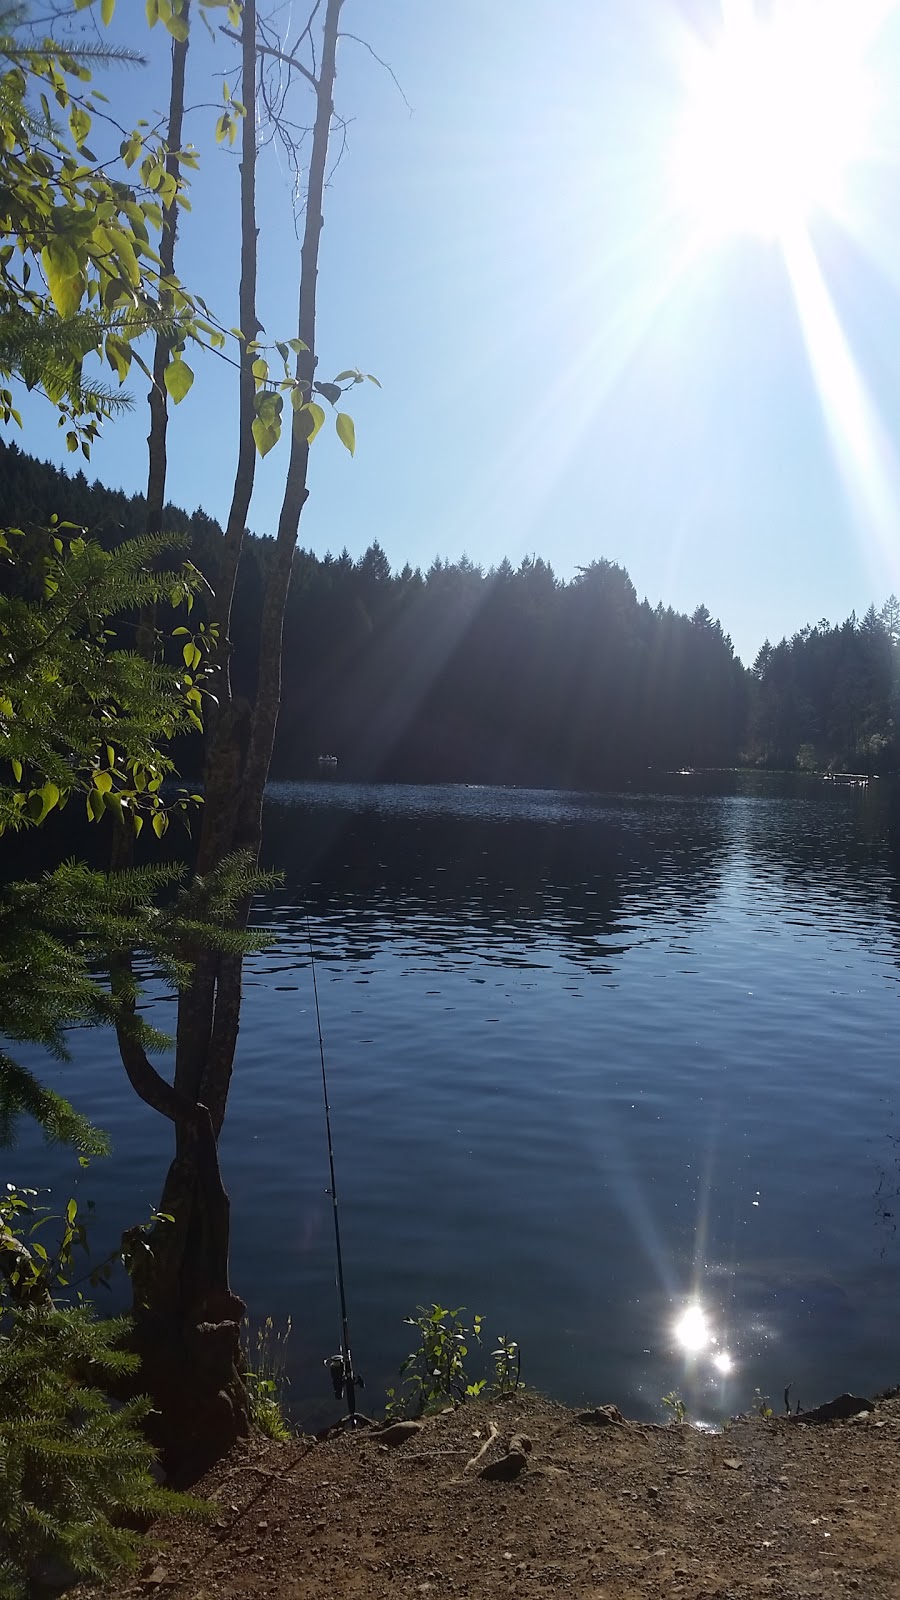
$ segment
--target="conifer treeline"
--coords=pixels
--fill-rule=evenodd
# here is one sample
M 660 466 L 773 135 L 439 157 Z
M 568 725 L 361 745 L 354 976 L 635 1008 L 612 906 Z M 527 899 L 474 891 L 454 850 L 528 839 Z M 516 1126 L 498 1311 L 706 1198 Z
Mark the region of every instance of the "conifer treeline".
M 729 766 L 745 760 L 773 766 L 892 771 L 898 759 L 893 726 L 900 707 L 897 663 L 900 603 L 835 627 L 823 622 L 774 647 L 766 642 L 749 672 L 735 658 L 730 638 L 702 605 L 689 617 L 639 599 L 625 570 L 601 558 L 563 583 L 539 557 L 485 573 L 466 559 L 395 573 L 376 543 L 359 560 L 297 550 L 286 618 L 282 710 L 273 776 L 302 777 L 316 770 L 318 754 L 337 754 L 342 775 L 360 778 L 581 785 L 650 768 Z M 112 543 L 142 528 L 142 500 L 66 474 L 0 442 L 0 525 L 45 524 L 54 512 Z M 233 624 L 233 675 L 238 692 L 251 688 L 254 666 L 249 646 L 273 542 L 265 536 L 244 543 Z M 214 584 L 222 532 L 212 518 L 169 506 L 164 526 L 189 537 L 192 557 Z

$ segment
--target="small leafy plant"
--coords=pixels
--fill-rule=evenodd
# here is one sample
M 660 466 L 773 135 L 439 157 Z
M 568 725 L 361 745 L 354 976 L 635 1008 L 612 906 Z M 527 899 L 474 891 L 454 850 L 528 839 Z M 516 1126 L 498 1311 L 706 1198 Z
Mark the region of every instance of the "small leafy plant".
M 489 1385 L 487 1378 L 472 1378 L 465 1365 L 471 1348 L 482 1345 L 483 1316 L 475 1314 L 469 1327 L 462 1320 L 463 1306 L 452 1310 L 434 1303 L 429 1307 L 418 1306 L 418 1316 L 406 1318 L 405 1323 L 417 1331 L 420 1341 L 400 1367 L 400 1390 L 388 1389 L 386 1413 L 392 1417 L 418 1417 L 450 1405 L 461 1404 L 485 1394 L 508 1395 L 524 1387 L 521 1378 L 521 1350 L 515 1341 L 502 1334 L 493 1353 L 494 1381 Z
M 491 1390 L 499 1396 L 513 1394 L 525 1387 L 521 1379 L 521 1349 L 517 1342 L 501 1334 L 498 1339 L 498 1347 L 492 1353 L 494 1364 L 494 1382 Z
M 753 1400 L 753 1410 L 761 1417 L 767 1420 L 772 1418 L 774 1414 L 769 1397 L 762 1394 L 761 1390 L 757 1387 L 754 1391 Z
M 685 1422 L 687 1414 L 687 1406 L 682 1396 L 677 1391 L 673 1390 L 662 1396 L 662 1403 L 668 1410 L 670 1423 L 679 1425 Z
M 284 1331 L 276 1329 L 272 1317 L 267 1317 L 253 1336 L 249 1320 L 245 1319 L 243 1325 L 242 1347 L 245 1367 L 244 1375 L 249 1399 L 250 1414 L 254 1423 L 265 1436 L 278 1442 L 287 1442 L 294 1436 L 286 1417 L 286 1390 L 290 1382 L 286 1370 L 286 1345 L 291 1332 L 291 1318 L 287 1318 Z

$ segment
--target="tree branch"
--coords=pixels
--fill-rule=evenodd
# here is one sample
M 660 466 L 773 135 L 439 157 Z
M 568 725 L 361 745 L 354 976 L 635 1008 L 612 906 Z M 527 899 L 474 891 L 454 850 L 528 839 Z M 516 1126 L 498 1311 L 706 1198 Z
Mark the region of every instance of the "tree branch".
M 368 42 L 352 33 L 340 31 L 336 37 L 349 39 L 359 44 L 368 51 L 375 61 L 389 74 L 406 106 L 411 116 L 413 115 L 413 110 L 397 77 L 391 66 L 379 56 Z
M 256 50 L 259 55 L 266 56 L 279 60 L 289 66 L 298 70 L 318 92 L 318 81 L 314 75 L 299 59 L 279 50 L 275 47 L 257 42 Z M 227 37 L 237 42 L 241 43 L 241 36 L 222 25 L 220 32 Z

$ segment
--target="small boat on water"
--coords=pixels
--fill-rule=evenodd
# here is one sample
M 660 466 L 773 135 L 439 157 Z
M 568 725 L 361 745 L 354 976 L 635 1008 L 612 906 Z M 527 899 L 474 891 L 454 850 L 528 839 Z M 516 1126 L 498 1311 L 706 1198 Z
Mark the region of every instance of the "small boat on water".
M 337 756 L 328 754 L 318 755 L 317 759 L 319 768 L 335 768 L 338 764 L 338 760 Z

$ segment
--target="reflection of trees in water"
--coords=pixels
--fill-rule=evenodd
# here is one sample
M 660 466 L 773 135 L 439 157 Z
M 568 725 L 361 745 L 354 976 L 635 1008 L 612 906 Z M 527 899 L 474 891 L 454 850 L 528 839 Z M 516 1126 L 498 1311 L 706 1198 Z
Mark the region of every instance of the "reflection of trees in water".
M 894 783 L 877 783 L 864 790 L 841 790 L 811 779 L 788 780 L 765 795 L 750 795 L 732 815 L 731 848 L 744 853 L 758 881 L 756 892 L 762 904 L 768 897 L 767 882 L 774 878 L 781 896 L 805 910 L 815 905 L 818 920 L 826 920 L 822 909 L 831 899 L 842 906 L 841 924 L 847 926 L 847 909 L 858 915 L 857 933 L 865 943 L 875 922 L 900 942 L 900 796 Z
M 382 941 L 378 929 L 389 915 L 392 939 L 404 931 L 424 949 L 503 940 L 505 965 L 511 964 L 510 940 L 521 948 L 521 965 L 539 964 L 541 947 L 563 946 L 567 957 L 595 971 L 606 972 L 631 944 L 630 907 L 644 922 L 657 911 L 661 919 L 691 919 L 703 913 L 716 898 L 726 847 L 721 806 L 699 802 L 687 805 L 645 800 L 601 806 L 595 799 L 574 797 L 555 819 L 509 815 L 500 819 L 457 812 L 382 810 L 375 803 L 356 811 L 340 806 L 269 803 L 266 819 L 265 858 L 285 873 L 286 891 L 262 911 L 284 929 L 293 903 L 340 929 L 345 954 L 367 960 Z

